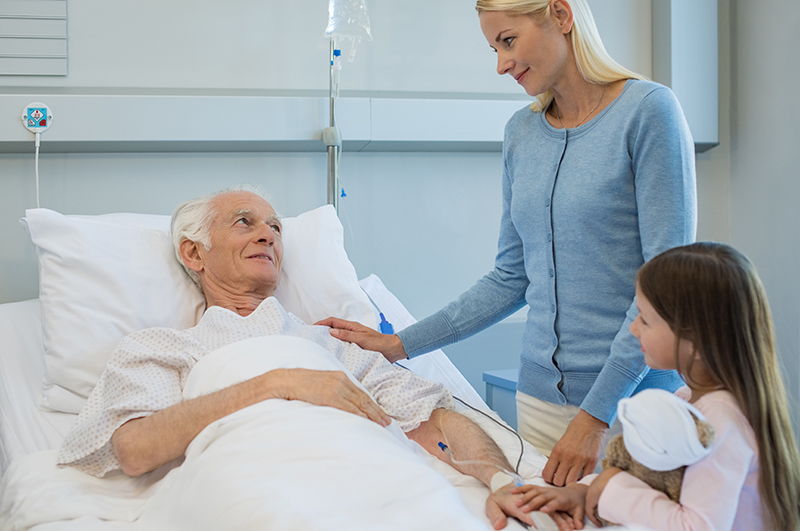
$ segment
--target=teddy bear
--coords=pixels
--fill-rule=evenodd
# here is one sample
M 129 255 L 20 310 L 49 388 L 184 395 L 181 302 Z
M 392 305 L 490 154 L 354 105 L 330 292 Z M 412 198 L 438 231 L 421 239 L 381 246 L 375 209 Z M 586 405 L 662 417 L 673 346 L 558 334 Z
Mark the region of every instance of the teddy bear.
M 697 409 L 671 393 L 655 389 L 647 389 L 628 399 L 621 400 L 618 406 L 618 416 L 624 433 L 614 436 L 608 443 L 602 465 L 603 470 L 612 467 L 618 468 L 647 483 L 651 488 L 663 492 L 673 501 L 679 502 L 682 481 L 687 466 L 695 463 L 707 455 L 714 437 L 714 430 Z

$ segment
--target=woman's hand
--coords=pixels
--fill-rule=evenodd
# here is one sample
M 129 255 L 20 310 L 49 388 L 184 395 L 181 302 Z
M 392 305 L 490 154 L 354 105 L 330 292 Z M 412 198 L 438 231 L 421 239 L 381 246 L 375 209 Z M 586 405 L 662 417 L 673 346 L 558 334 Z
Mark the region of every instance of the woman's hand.
M 592 473 L 599 457 L 600 449 L 604 436 L 608 428 L 607 424 L 580 410 L 570 423 L 565 433 L 555 446 L 542 473 L 544 480 L 559 487 L 577 481 L 587 474 Z
M 622 470 L 614 467 L 610 467 L 604 471 L 595 478 L 589 487 L 586 496 L 586 511 L 587 515 L 594 524 L 598 526 L 602 526 L 599 516 L 598 505 L 601 494 L 610 479 Z
M 330 332 L 332 336 L 343 341 L 354 343 L 363 349 L 382 353 L 388 361 L 393 362 L 407 358 L 402 342 L 396 334 L 383 334 L 357 322 L 337 318 L 329 317 L 314 324 L 331 327 Z
M 584 511 L 588 487 L 582 484 L 574 483 L 564 487 L 558 488 L 527 485 L 514 488 L 511 493 L 519 496 L 517 503 L 525 513 L 537 510 L 549 514 L 556 522 L 560 530 L 583 529 Z

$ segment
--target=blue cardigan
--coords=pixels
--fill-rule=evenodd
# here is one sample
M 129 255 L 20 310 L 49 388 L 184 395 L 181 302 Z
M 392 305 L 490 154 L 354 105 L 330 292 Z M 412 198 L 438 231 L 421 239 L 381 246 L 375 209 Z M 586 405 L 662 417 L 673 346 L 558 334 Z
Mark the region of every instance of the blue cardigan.
M 527 303 L 529 307 L 523 340 L 518 390 L 551 403 L 577 405 L 595 417 L 611 424 L 618 400 L 634 393 L 637 388 L 656 387 L 673 390 L 682 384 L 676 372 L 651 370 L 645 365 L 638 341 L 631 334 L 628 327 L 637 314 L 634 300 L 636 271 L 644 262 L 664 250 L 694 241 L 696 228 L 696 190 L 693 140 L 678 102 L 669 88 L 649 81 L 628 80 L 622 93 L 593 119 L 575 129 L 556 129 L 547 122 L 544 114 L 524 108 L 515 113 L 506 126 L 504 148 L 503 209 L 495 268 L 456 300 L 438 312 L 398 333 L 410 358 L 460 340 L 498 322 Z

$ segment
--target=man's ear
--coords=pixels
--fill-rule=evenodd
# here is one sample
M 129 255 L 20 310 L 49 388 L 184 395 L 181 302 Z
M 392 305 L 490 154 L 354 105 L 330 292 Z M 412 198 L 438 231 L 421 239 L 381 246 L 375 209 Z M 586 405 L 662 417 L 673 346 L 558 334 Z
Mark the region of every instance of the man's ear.
M 560 28 L 562 34 L 568 34 L 572 29 L 574 22 L 574 17 L 572 9 L 568 1 L 566 0 L 553 0 L 550 5 L 551 15 L 556 23 Z
M 199 247 L 203 244 L 186 239 L 181 241 L 179 248 L 180 257 L 187 268 L 198 273 L 203 270 L 203 261 Z

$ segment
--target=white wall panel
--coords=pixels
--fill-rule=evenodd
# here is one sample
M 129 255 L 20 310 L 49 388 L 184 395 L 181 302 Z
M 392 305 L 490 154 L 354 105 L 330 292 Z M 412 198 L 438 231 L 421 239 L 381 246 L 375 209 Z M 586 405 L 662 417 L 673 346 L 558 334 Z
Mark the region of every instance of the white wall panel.
M 67 0 L 0 0 L 0 76 L 63 76 L 67 74 Z

